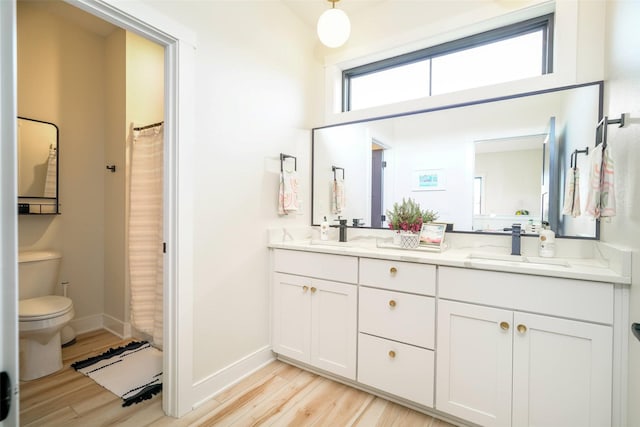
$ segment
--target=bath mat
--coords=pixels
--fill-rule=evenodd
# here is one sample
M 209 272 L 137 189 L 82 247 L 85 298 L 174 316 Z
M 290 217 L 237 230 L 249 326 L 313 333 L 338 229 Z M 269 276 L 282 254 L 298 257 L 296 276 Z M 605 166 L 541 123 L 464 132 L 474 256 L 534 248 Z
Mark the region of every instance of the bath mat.
M 103 354 L 73 363 L 71 367 L 92 379 L 100 385 L 123 399 L 123 406 L 128 406 L 145 400 L 160 392 L 162 388 L 162 352 L 154 348 L 146 341 L 132 342 L 124 346 L 110 349 Z

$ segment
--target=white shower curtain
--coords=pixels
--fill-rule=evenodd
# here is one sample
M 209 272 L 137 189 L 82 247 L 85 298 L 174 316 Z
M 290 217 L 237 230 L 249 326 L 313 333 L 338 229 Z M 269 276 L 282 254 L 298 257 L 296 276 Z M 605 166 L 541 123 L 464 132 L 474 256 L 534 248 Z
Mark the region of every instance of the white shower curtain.
M 155 345 L 162 348 L 163 326 L 163 199 L 163 125 L 137 131 L 133 130 L 132 123 L 129 140 L 131 153 L 130 170 L 130 206 L 128 220 L 128 243 L 130 291 L 130 318 L 132 326 L 138 330 L 151 336 Z

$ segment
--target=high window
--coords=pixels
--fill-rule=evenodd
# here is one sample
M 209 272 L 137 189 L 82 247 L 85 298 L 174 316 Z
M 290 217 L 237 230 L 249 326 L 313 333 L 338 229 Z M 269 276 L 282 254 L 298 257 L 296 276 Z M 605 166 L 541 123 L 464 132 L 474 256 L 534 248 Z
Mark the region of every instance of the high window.
M 552 55 L 553 13 L 522 22 L 417 51 L 390 58 L 343 71 L 343 111 L 349 111 L 494 84 L 547 74 L 552 71 Z

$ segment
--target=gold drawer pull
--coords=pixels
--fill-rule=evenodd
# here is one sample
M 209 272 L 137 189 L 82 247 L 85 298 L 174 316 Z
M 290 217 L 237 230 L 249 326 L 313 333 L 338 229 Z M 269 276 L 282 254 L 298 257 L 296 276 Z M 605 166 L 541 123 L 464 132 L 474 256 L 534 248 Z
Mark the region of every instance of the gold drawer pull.
M 316 287 L 311 287 L 311 292 L 314 293 L 318 290 L 317 289 Z
M 303 292 L 307 292 L 309 288 L 309 287 L 305 285 L 304 287 L 303 285 Z
M 396 354 L 395 351 L 391 350 L 388 352 L 388 356 L 391 358 L 395 358 Z
M 504 321 L 500 323 L 501 330 L 502 329 L 506 331 L 509 330 L 510 325 L 509 324 L 508 322 Z
M 391 275 L 395 275 L 397 272 L 397 268 L 395 267 L 391 267 L 389 271 Z
M 527 331 L 527 327 L 525 325 L 521 324 L 520 323 L 517 327 L 518 332 L 522 334 L 523 334 Z
M 388 303 L 391 308 L 395 307 L 396 305 L 396 301 L 394 300 L 390 300 L 389 303 Z

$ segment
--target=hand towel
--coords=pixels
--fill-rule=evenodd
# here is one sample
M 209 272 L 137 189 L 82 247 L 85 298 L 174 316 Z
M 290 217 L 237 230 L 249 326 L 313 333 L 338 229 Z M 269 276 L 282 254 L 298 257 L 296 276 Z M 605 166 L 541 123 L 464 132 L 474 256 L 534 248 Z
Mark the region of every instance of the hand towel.
M 49 154 L 47 164 L 47 169 L 45 178 L 44 193 L 44 197 L 51 198 L 57 197 L 57 152 L 56 148 L 49 148 Z
M 579 169 L 576 167 L 570 169 L 567 178 L 565 193 L 564 204 L 562 214 L 565 215 L 570 215 L 575 218 L 581 215 L 579 180 Z
M 280 185 L 279 189 L 278 212 L 279 215 L 285 215 L 291 212 L 299 210 L 299 198 L 298 189 L 299 189 L 297 173 L 295 170 L 291 171 L 283 170 L 280 174 Z
M 341 214 L 345 206 L 345 201 L 344 180 L 339 178 L 333 180 L 331 184 L 331 208 L 333 214 Z
M 590 165 L 589 188 L 586 206 L 586 213 L 597 219 L 603 217 L 612 217 L 616 215 L 615 202 L 614 175 L 614 166 L 610 146 L 603 149 L 603 144 L 599 144 L 592 151 L 590 158 Z

